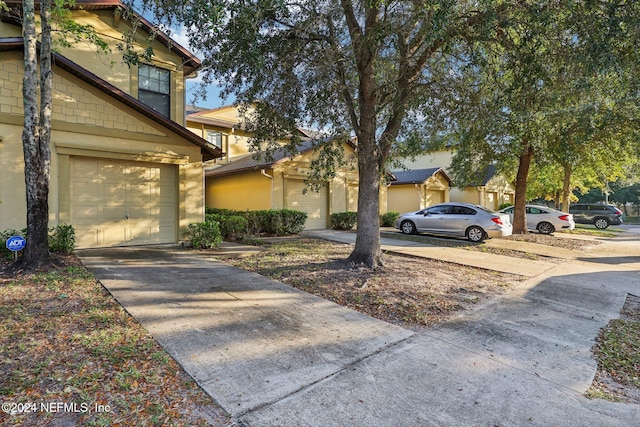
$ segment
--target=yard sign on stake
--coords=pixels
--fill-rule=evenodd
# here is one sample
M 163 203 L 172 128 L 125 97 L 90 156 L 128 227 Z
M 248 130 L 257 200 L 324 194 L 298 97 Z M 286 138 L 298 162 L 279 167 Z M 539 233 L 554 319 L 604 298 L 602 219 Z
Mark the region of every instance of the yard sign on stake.
M 6 244 L 7 249 L 14 252 L 15 256 L 15 260 L 17 261 L 18 253 L 21 250 L 26 246 L 26 241 L 23 237 L 19 236 L 12 236 L 7 239 Z

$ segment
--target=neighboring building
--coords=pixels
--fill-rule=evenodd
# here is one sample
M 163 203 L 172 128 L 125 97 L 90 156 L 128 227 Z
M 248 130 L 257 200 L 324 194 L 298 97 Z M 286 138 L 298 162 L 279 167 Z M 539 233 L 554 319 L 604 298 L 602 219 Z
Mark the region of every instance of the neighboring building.
M 490 166 L 485 172 L 481 181 L 475 185 L 461 188 L 455 186 L 455 181 L 449 193 L 450 201 L 457 202 L 462 202 L 481 205 L 493 210 L 497 210 L 502 203 L 514 203 L 515 186 L 503 176 L 496 173 L 495 167 Z M 454 153 L 451 151 L 441 151 L 430 153 L 420 156 L 412 161 L 408 160 L 404 163 L 408 170 L 420 170 L 428 168 L 440 168 L 446 171 L 450 168 Z
M 451 180 L 444 170 L 440 168 L 430 168 L 406 171 L 400 171 L 392 172 L 392 180 L 386 190 L 386 205 L 387 211 L 393 211 L 401 213 L 416 211 L 432 205 L 449 201 L 449 197 Z
M 358 177 L 355 156 L 355 146 L 349 143 L 342 144 L 349 164 L 338 169 L 336 177 L 328 183 L 318 192 L 306 188 L 305 179 L 309 176 L 311 162 L 315 154 L 312 143 L 307 137 L 307 133 L 300 131 L 303 138 L 307 140 L 301 147 L 298 155 L 291 156 L 282 150 L 273 154 L 272 159 L 266 160 L 262 157 L 256 159 L 249 149 L 250 134 L 242 130 L 237 108 L 229 106 L 188 115 L 186 121 L 189 129 L 222 149 L 225 156 L 206 167 L 206 207 L 240 210 L 253 210 L 289 208 L 306 212 L 308 216 L 306 229 L 320 229 L 328 227 L 330 212 L 357 211 Z
M 160 32 L 153 43 L 154 56 L 151 62 L 128 67 L 122 62 L 122 53 L 116 47 L 124 32 L 132 29 L 132 24 L 123 18 L 124 5 L 118 0 L 78 0 L 72 16 L 78 23 L 93 26 L 100 37 L 113 46 L 111 54 L 97 56 L 88 43 L 61 49 L 53 57 L 53 104 L 51 146 L 52 157 L 49 208 L 51 225 L 67 223 L 75 227 L 78 247 L 94 247 L 176 242 L 188 224 L 202 220 L 204 209 L 204 177 L 203 162 L 221 157 L 223 151 L 184 128 L 185 101 L 185 79 L 193 75 L 200 66 L 199 59 Z M 26 209 L 23 159 L 21 138 L 23 119 L 22 83 L 23 69 L 23 46 L 20 23 L 8 12 L 0 12 L 0 169 L 0 230 L 26 227 Z M 139 30 L 149 35 L 154 26 L 138 15 L 141 23 Z M 139 35 L 137 48 L 141 51 L 146 45 L 145 37 Z M 21 2 L 8 0 L 7 4 L 14 10 L 21 8 Z

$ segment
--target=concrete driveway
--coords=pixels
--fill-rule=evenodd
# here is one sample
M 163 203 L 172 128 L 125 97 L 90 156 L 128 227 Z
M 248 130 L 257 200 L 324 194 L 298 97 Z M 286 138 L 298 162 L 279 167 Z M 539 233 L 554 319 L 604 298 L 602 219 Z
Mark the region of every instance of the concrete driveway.
M 466 313 L 434 329 L 416 333 L 393 326 L 298 291 L 280 283 L 233 268 L 199 252 L 184 252 L 173 248 L 134 248 L 79 251 L 80 258 L 131 314 L 138 319 L 220 405 L 245 426 L 638 426 L 640 406 L 583 398 L 597 368 L 589 351 L 600 328 L 617 316 L 628 293 L 640 294 L 640 236 L 631 234 L 609 241 L 575 259 L 556 265 L 519 284 L 517 288 L 474 312 Z

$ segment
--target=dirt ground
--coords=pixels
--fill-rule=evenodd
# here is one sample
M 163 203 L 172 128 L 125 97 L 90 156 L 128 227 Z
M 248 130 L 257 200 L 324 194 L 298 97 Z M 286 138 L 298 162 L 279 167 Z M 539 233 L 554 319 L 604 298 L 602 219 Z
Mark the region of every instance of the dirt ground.
M 374 270 L 345 261 L 353 248 L 349 245 L 333 243 L 315 239 L 301 238 L 297 239 L 270 239 L 262 244 L 267 250 L 260 255 L 228 260 L 230 264 L 274 278 L 295 287 L 386 321 L 413 328 L 432 326 L 445 320 L 455 313 L 472 308 L 512 287 L 513 283 L 523 280 L 521 276 L 473 268 L 439 261 L 385 253 L 384 266 Z

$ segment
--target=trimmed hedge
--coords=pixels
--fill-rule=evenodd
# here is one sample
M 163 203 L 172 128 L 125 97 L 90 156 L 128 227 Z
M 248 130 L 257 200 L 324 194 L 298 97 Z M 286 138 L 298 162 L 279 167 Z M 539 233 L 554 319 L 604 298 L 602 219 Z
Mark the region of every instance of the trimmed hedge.
M 393 227 L 395 224 L 395 222 L 400 215 L 400 213 L 398 212 L 391 211 L 381 215 L 380 219 L 380 223 L 381 227 Z
M 194 248 L 201 249 L 210 249 L 218 247 L 222 241 L 222 237 L 218 222 L 213 220 L 189 224 L 185 236 L 191 243 Z
M 330 218 L 331 228 L 337 230 L 350 230 L 356 225 L 357 221 L 357 212 L 341 212 L 339 213 L 331 213 Z
M 205 217 L 205 221 L 214 221 L 218 223 L 222 237 L 227 240 L 234 240 L 239 237 L 241 237 L 245 234 L 247 234 L 247 229 L 248 223 L 247 219 L 242 216 L 236 215 L 231 215 L 227 216 L 219 214 L 207 214 Z
M 232 220 L 234 225 L 229 227 L 237 232 L 237 230 L 241 223 L 244 224 L 244 232 L 240 234 L 257 235 L 263 234 L 280 236 L 300 233 L 304 228 L 307 217 L 305 212 L 287 209 L 271 210 L 245 211 L 238 211 L 227 209 L 220 209 L 206 208 L 207 218 L 214 218 L 220 222 L 222 230 L 227 226 L 221 225 L 227 221 L 226 218 L 241 217 L 247 222 L 236 219 Z

